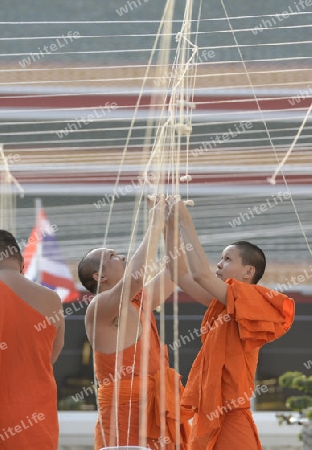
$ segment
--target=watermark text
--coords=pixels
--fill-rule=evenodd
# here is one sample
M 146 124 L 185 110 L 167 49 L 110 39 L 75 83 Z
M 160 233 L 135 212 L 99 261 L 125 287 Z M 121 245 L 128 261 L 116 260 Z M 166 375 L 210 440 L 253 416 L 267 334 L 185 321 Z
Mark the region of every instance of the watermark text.
M 17 424 L 12 426 L 5 429 L 3 428 L 0 434 L 0 441 L 4 442 L 10 438 L 11 437 L 37 424 L 41 421 L 45 419 L 45 415 L 42 413 L 35 413 L 37 412 L 33 413 L 31 417 L 28 416 Z
M 232 228 L 239 226 L 243 223 L 255 217 L 255 214 L 259 215 L 263 213 L 277 205 L 282 203 L 284 199 L 288 200 L 291 196 L 289 192 L 279 192 L 276 197 L 274 194 L 271 199 L 267 198 L 266 201 L 258 206 L 254 206 L 253 208 L 248 207 L 248 211 L 241 213 L 235 218 L 231 221 L 228 222 Z
M 169 345 L 169 346 L 173 351 L 188 343 L 195 340 L 197 336 L 198 338 L 202 335 L 206 334 L 210 331 L 214 329 L 216 329 L 223 324 L 228 322 L 231 320 L 231 316 L 227 314 L 223 315 L 220 315 L 216 318 L 212 324 L 207 324 L 203 326 L 199 329 L 195 328 L 191 331 L 192 330 L 188 330 L 189 334 L 185 335 L 180 335 L 178 339 Z M 195 333 L 195 338 L 194 336 Z
M 113 102 L 106 102 L 105 105 L 93 110 L 93 112 L 84 117 L 77 118 L 72 122 L 68 122 L 65 128 L 61 130 L 56 131 L 56 135 L 61 139 L 65 136 L 68 136 L 69 134 L 79 130 L 84 126 L 106 116 L 110 112 L 118 107 L 117 103 Z
M 55 40 L 52 44 L 43 46 L 44 48 L 38 47 L 38 52 L 30 53 L 28 57 L 23 59 L 24 60 L 19 61 L 19 65 L 24 68 L 30 65 L 34 62 L 38 61 L 46 56 L 56 52 L 60 49 L 64 47 L 69 44 L 75 40 L 80 38 L 79 32 L 75 31 L 76 32 L 69 31 L 65 36 L 63 35 Z
M 210 141 L 206 141 L 202 143 L 200 147 L 195 149 L 191 151 L 192 155 L 196 157 L 203 154 L 204 152 L 208 152 L 210 149 L 215 148 L 219 145 L 221 145 L 233 138 L 243 133 L 247 130 L 251 129 L 253 125 L 251 122 L 243 122 L 243 121 L 238 124 L 234 124 L 235 130 L 229 128 L 226 132 L 221 135 L 218 135 L 210 138 Z
M 1 342 L 0 345 L 0 350 L 6 350 L 8 347 L 9 346 L 5 343 L 7 342 Z
M 304 11 L 306 6 L 312 6 L 312 0 L 299 0 L 298 2 L 294 2 L 294 6 L 289 6 L 286 10 L 280 13 L 275 14 L 270 17 L 270 19 L 263 19 L 260 24 L 252 29 L 252 33 L 255 35 L 262 32 L 266 29 L 269 29 L 288 18 L 293 15 L 298 13 Z
M 235 409 L 239 408 L 239 406 L 248 405 L 249 401 L 257 395 L 262 395 L 260 394 L 268 392 L 268 386 L 264 385 L 256 385 L 256 388 L 251 388 L 249 393 L 245 391 L 241 397 L 227 401 L 223 405 L 218 407 L 215 411 L 210 413 L 206 415 L 209 420 L 212 421 L 219 418 L 220 416 L 229 412 Z

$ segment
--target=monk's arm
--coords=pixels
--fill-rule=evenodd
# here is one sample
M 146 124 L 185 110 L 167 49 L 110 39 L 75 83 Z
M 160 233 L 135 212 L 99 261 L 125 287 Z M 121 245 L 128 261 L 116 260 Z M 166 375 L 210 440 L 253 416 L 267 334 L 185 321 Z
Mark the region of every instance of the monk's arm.
M 186 252 L 187 259 L 192 277 L 211 297 L 215 298 L 222 303 L 226 304 L 227 287 L 228 287 L 226 283 L 218 278 L 216 276 L 211 270 L 207 259 L 198 237 L 191 217 L 183 201 L 180 201 L 176 204 L 178 208 L 181 233 L 185 246 L 190 245 L 192 246 L 192 250 Z M 173 216 L 175 212 L 175 207 L 174 207 L 172 212 Z
M 151 298 L 151 309 L 154 310 L 164 302 L 172 293 L 175 285 L 172 280 L 170 274 L 169 269 L 165 268 L 158 273 L 154 278 L 144 285 L 144 288 L 147 294 L 147 298 Z
M 63 311 L 61 300 L 55 292 L 51 292 L 51 311 L 59 311 L 59 314 L 57 316 L 57 321 L 55 325 L 57 329 L 57 333 L 53 344 L 51 356 L 51 362 L 53 365 L 56 361 L 64 345 L 65 322 L 63 314 L 60 313 Z
M 175 285 L 173 281 L 170 273 L 166 265 L 164 259 L 163 264 L 159 264 L 158 267 L 159 272 L 150 280 L 144 284 L 144 289 L 146 296 L 146 298 L 150 300 L 149 304 L 150 310 L 155 310 L 159 306 L 171 295 L 174 289 Z M 166 225 L 163 229 L 164 240 L 166 243 Z M 164 215 L 167 215 L 167 205 L 164 204 Z M 152 256 L 156 256 L 156 254 Z
M 97 295 L 95 299 L 97 303 L 97 313 L 99 318 L 111 319 L 119 314 L 120 303 L 121 299 L 129 303 L 142 288 L 145 274 L 144 266 L 155 260 L 159 238 L 163 228 L 162 210 L 164 204 L 158 204 L 148 212 L 150 216 L 148 229 L 141 244 L 128 263 L 123 277 L 113 288 L 108 291 L 103 292 Z M 95 302 L 92 302 L 88 309 L 90 313 L 94 307 Z
M 185 256 L 185 254 L 193 247 L 182 245 L 174 210 L 168 214 L 166 222 L 166 246 L 167 266 L 170 272 L 171 278 L 184 292 L 192 298 L 208 307 L 213 298 L 212 296 L 195 281 L 189 272 Z

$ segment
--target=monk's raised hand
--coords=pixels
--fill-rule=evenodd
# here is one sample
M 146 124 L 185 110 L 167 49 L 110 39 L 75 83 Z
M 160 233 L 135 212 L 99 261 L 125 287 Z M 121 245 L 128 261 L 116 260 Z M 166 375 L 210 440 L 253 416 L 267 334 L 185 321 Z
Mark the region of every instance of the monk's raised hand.
M 150 207 L 151 208 L 149 212 L 149 225 L 161 231 L 164 229 L 164 224 L 165 202 L 165 197 L 162 195 L 158 195 L 156 196 L 147 196 L 147 200 Z
M 149 209 L 152 209 L 155 205 L 157 201 L 157 195 L 147 195 L 147 197 L 146 198 Z
M 167 207 L 166 208 L 166 218 L 165 218 L 167 227 L 168 226 L 174 226 L 178 223 L 179 217 L 179 204 L 181 201 L 181 197 L 177 195 L 171 195 L 167 197 L 166 202 Z

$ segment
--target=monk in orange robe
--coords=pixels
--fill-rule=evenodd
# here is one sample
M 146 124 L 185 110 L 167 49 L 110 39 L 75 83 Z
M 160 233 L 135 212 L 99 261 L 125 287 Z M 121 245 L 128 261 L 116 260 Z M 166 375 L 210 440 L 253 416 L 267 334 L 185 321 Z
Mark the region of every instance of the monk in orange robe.
M 186 450 L 189 431 L 188 419 L 193 415 L 192 411 L 180 411 L 180 401 L 183 391 L 179 373 L 169 367 L 166 347 L 161 343 L 152 311 L 173 292 L 173 284 L 168 270 L 163 271 L 143 285 L 144 269 L 154 263 L 159 238 L 164 226 L 163 218 L 164 200 L 151 209 L 149 227 L 142 243 L 127 265 L 124 256 L 116 254 L 114 250 L 100 248 L 88 252 L 79 264 L 78 272 L 80 280 L 85 287 L 93 293 L 99 292 L 89 306 L 86 315 L 86 329 L 88 338 L 94 350 L 96 376 L 99 385 L 98 392 L 99 415 L 95 432 L 95 450 L 110 446 L 140 445 L 156 450 L 162 449 L 175 450 L 178 443 L 181 450 Z
M 180 201 L 174 204 L 171 198 L 167 207 L 167 244 L 168 256 L 173 250 L 172 246 L 181 240 L 176 230 L 179 223 L 184 245 L 190 250 L 186 252 L 188 267 L 181 252 L 178 261 L 170 261 L 169 266 L 172 273 L 176 272 L 178 285 L 193 298 L 208 306 L 201 328 L 202 347 L 191 369 L 182 400 L 182 406 L 195 411 L 189 443 L 190 450 L 262 450 L 250 409 L 250 399 L 255 391 L 254 380 L 257 366 L 259 349 L 266 343 L 274 340 L 285 334 L 291 326 L 294 319 L 294 301 L 282 294 L 257 285 L 264 272 L 266 264 L 265 256 L 260 248 L 246 241 L 235 242 L 223 251 L 221 260 L 218 264 L 216 274 L 212 273 L 198 238 L 190 215 L 184 203 Z
M 0 449 L 5 450 L 32 450 L 36 449 L 45 450 L 57 450 L 59 432 L 57 410 L 57 393 L 52 364 L 55 362 L 63 346 L 64 338 L 64 318 L 62 314 L 55 314 L 62 308 L 60 299 L 56 293 L 23 277 L 23 259 L 17 242 L 12 234 L 4 230 L 0 230 L 0 250 L 1 254 L 0 267 L 0 394 L 1 401 L 0 414 Z M 50 323 L 46 318 L 52 316 L 55 323 Z

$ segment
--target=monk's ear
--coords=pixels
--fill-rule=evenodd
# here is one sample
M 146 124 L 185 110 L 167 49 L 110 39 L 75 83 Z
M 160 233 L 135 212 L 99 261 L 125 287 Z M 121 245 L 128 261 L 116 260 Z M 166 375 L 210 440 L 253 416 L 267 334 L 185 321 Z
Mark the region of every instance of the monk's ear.
M 244 268 L 243 281 L 248 282 L 250 283 L 253 279 L 255 274 L 255 267 L 251 265 L 246 265 Z
M 92 274 L 93 279 L 97 282 L 98 282 L 99 277 L 99 273 L 97 272 L 96 272 Z M 107 281 L 107 277 L 105 277 L 102 273 L 101 277 L 100 282 L 104 282 Z

